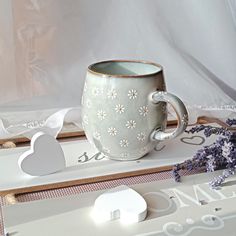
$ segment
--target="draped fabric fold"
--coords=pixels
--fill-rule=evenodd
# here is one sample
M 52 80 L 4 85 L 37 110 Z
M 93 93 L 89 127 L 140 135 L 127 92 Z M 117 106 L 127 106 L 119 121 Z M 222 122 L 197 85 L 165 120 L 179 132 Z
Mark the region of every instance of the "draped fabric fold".
M 72 123 L 82 129 L 81 122 L 82 124 L 80 115 L 81 111 L 79 108 L 65 108 L 67 109 L 62 109 L 58 111 L 53 110 L 35 111 L 23 113 L 21 112 L 9 113 L 5 113 L 6 119 L 2 118 L 0 120 L 0 139 L 7 139 L 11 138 L 15 136 L 24 136 L 31 139 L 34 134 L 40 131 L 48 134 L 52 136 L 56 137 L 62 129 L 64 122 Z M 20 119 L 16 119 L 15 116 L 20 116 Z M 40 115 L 40 117 L 36 117 L 36 114 Z
M 236 0 L 126 0 L 0 0 L 0 126 L 6 128 L 13 125 L 24 123 L 24 117 L 18 117 L 18 121 L 13 122 L 5 115 L 14 112 L 29 112 L 31 121 L 38 120 L 38 114 L 46 119 L 53 115 L 46 112 L 52 108 L 55 114 L 62 114 L 67 108 L 76 107 L 75 111 L 79 117 L 82 92 L 87 65 L 96 61 L 108 59 L 141 59 L 153 61 L 163 65 L 168 90 L 183 99 L 189 108 L 191 123 L 200 115 L 213 115 L 223 118 L 235 114 L 236 110 Z M 20 133 L 31 136 L 29 131 L 21 127 Z M 55 136 L 61 128 L 60 124 L 56 131 L 51 131 Z M 17 127 L 10 135 L 19 134 Z M 1 129 L 0 134 L 4 137 L 4 128 Z M 59 124 L 62 116 L 58 115 Z

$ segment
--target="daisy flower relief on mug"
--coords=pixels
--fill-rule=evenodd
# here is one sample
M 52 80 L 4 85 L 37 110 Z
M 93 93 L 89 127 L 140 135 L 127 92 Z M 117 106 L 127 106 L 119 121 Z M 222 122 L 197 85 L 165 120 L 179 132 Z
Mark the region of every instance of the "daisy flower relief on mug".
M 118 135 L 117 134 L 117 130 L 115 129 L 117 128 L 112 127 L 108 128 L 108 131 L 109 135 L 114 136 Z
M 100 140 L 101 138 L 101 136 L 99 132 L 95 131 L 93 135 L 95 139 Z
M 124 112 L 125 108 L 122 104 L 117 104 L 115 107 L 115 111 L 120 114 L 122 114 Z
M 181 120 L 184 125 L 188 124 L 188 116 L 185 114 L 184 114 Z
M 92 89 L 92 93 L 94 96 L 98 96 L 99 94 L 99 88 L 94 88 Z
M 123 147 L 128 147 L 129 143 L 127 139 L 122 139 L 124 140 L 120 140 L 120 146 Z
M 113 100 L 114 99 L 117 97 L 117 93 L 115 89 L 111 89 L 113 90 L 108 91 L 107 96 L 108 98 Z
M 144 147 L 140 149 L 139 151 L 140 155 L 141 153 L 142 155 L 147 153 L 147 149 L 148 148 Z
M 103 120 L 105 119 L 107 115 L 103 110 L 99 110 L 97 113 L 98 119 Z
M 169 101 L 168 99 L 165 99 L 165 97 L 167 94 L 167 92 L 165 91 L 159 91 L 158 93 L 158 97 L 157 95 L 158 99 Z
M 146 135 L 142 132 L 137 135 L 137 139 L 140 141 L 144 141 L 146 137 Z
M 86 115 L 84 115 L 82 120 L 84 124 L 86 124 L 87 126 L 88 122 L 88 116 Z
M 136 99 L 138 95 L 138 94 L 137 90 L 132 89 L 128 91 L 128 95 L 129 99 Z
M 130 120 L 126 122 L 126 127 L 129 129 L 134 129 L 136 127 L 136 123 L 135 120 Z
M 105 147 L 104 146 L 103 151 L 105 154 L 107 153 L 108 155 L 110 153 L 110 149 L 109 149 Z
M 167 112 L 166 104 L 164 104 L 166 103 L 162 104 L 161 108 L 162 112 Z
M 148 113 L 148 107 L 147 106 L 143 106 L 139 108 L 139 113 L 140 115 L 145 117 Z
M 121 153 L 121 157 L 124 158 L 128 158 L 129 157 L 129 153 Z
M 85 104 L 87 108 L 91 108 L 91 102 L 88 98 L 86 102 L 85 103 Z

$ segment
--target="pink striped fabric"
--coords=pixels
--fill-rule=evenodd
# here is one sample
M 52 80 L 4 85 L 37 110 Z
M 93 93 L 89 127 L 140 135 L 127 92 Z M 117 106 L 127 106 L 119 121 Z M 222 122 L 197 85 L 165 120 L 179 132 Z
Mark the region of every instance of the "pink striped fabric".
M 25 202 L 46 199 L 61 197 L 71 195 L 101 190 L 105 189 L 109 189 L 120 185 L 132 185 L 142 183 L 146 183 L 154 181 L 163 180 L 167 179 L 172 178 L 171 171 L 165 171 L 167 172 L 163 172 L 151 174 L 132 177 L 119 179 L 115 180 L 100 182 L 75 186 L 64 188 L 53 190 L 43 191 L 25 194 L 21 194 L 17 196 L 17 201 L 20 202 Z M 3 228 L 2 211 L 0 211 L 0 236 L 4 235 L 3 232 Z M 1 197 L 0 200 L 0 205 L 1 207 L 7 205 L 5 198 Z M 181 175 L 195 174 L 200 172 L 195 171 L 189 172 L 182 171 Z

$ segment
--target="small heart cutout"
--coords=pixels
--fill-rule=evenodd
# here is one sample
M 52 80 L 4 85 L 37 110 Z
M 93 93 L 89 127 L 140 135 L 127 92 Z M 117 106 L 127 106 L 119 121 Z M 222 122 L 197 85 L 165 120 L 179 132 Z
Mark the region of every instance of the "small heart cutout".
M 95 202 L 93 212 L 93 216 L 95 220 L 101 222 L 108 221 L 116 219 L 120 219 L 123 223 L 133 223 L 142 221 L 146 218 L 147 212 L 147 204 L 144 198 L 138 193 L 134 190 L 124 185 L 121 185 L 104 193 L 97 198 Z
M 27 151 L 21 155 L 18 161 L 19 166 L 22 170 L 24 172 L 30 175 L 35 176 L 41 176 L 51 174 L 63 170 L 66 166 L 64 154 L 60 144 L 55 138 L 42 132 L 38 132 L 32 137 L 30 150 Z
M 191 137 L 183 137 L 180 139 L 183 143 L 191 145 L 201 145 L 205 142 L 205 138 L 201 136 L 193 136 Z

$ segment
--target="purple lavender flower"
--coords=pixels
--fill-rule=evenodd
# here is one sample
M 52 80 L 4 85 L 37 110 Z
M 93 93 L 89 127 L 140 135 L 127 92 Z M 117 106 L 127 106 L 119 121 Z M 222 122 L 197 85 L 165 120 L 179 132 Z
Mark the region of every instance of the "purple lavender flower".
M 208 146 L 205 146 L 196 152 L 192 159 L 187 160 L 182 163 L 178 164 L 173 167 L 173 175 L 176 181 L 180 183 L 181 177 L 179 171 L 183 169 L 190 171 L 194 169 L 200 169 L 204 168 L 206 172 L 210 172 L 221 169 L 225 169 L 221 175 L 215 178 L 209 183 L 212 188 L 218 188 L 222 185 L 226 178 L 235 173 L 236 169 L 236 132 L 231 131 L 226 128 L 215 127 L 202 125 L 197 126 L 193 127 L 189 130 L 185 132 L 194 134 L 202 131 L 207 138 L 214 134 L 218 136 L 215 142 Z M 226 122 L 229 126 L 236 125 L 236 119 L 228 119 Z
M 210 157 L 212 158 L 208 158 L 210 159 L 206 162 L 206 168 L 207 172 L 213 172 L 214 171 L 216 167 L 216 163 L 214 159 L 215 158 Z
M 226 121 L 226 125 L 227 124 L 230 126 L 236 125 L 236 119 L 227 119 Z
M 180 176 L 179 172 L 182 168 L 183 170 L 182 165 L 183 164 L 177 164 L 173 166 L 173 168 L 172 173 L 174 178 L 176 182 L 180 182 L 181 177 Z
M 228 142 L 224 141 L 224 144 L 222 146 L 222 155 L 227 161 L 228 162 L 232 163 L 234 159 L 234 157 L 235 156 L 231 155 L 231 153 L 233 149 L 233 144 L 230 142 Z
M 222 185 L 225 180 L 225 179 L 224 175 L 220 175 L 220 176 L 214 178 L 209 184 L 211 187 L 211 188 L 215 189 L 219 189 L 221 185 Z
M 219 176 L 213 179 L 209 184 L 213 189 L 219 189 L 221 185 L 222 185 L 226 178 L 227 178 L 232 175 L 234 175 L 235 171 L 235 168 L 231 168 L 233 169 L 227 169 L 223 171 L 222 175 Z
M 206 137 L 210 137 L 213 133 L 214 134 L 220 135 L 220 134 L 224 136 L 230 136 L 232 133 L 225 128 L 216 127 L 210 126 L 199 125 L 194 127 L 189 130 L 184 131 L 187 133 L 193 133 L 191 134 L 198 133 L 201 131 L 204 131 L 204 134 Z

